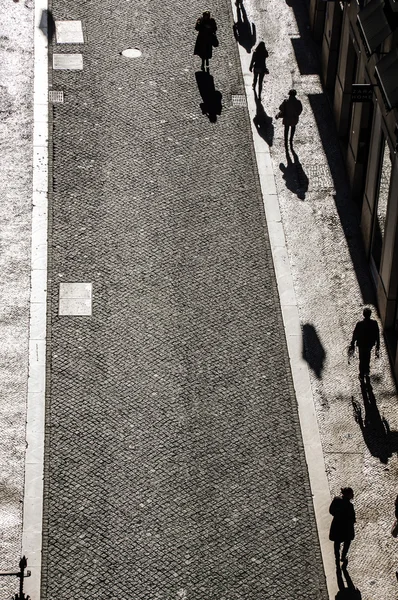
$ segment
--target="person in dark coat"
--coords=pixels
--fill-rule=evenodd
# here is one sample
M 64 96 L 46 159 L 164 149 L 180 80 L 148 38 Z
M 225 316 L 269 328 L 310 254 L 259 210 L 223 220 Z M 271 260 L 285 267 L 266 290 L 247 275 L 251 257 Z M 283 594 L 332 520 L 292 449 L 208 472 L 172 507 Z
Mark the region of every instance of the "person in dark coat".
M 290 144 L 292 147 L 293 139 L 298 121 L 303 109 L 302 104 L 296 97 L 297 93 L 293 88 L 289 92 L 289 97 L 283 101 L 279 108 L 279 112 L 276 116 L 277 119 L 282 118 L 283 119 L 284 131 L 285 147 L 288 148 L 288 144 L 289 128 L 290 130 Z
M 252 56 L 251 62 L 249 68 L 251 72 L 254 72 L 253 83 L 253 88 L 255 91 L 256 84 L 258 78 L 259 85 L 259 89 L 258 96 L 261 97 L 264 76 L 268 71 L 266 64 L 266 59 L 268 56 L 268 52 L 266 48 L 265 44 L 262 40 L 257 46 Z
M 202 17 L 198 18 L 195 28 L 198 32 L 194 50 L 194 55 L 200 56 L 202 60 L 201 70 L 204 71 L 206 65 L 207 71 L 209 70 L 209 61 L 212 57 L 212 52 L 213 46 L 219 45 L 216 37 L 217 25 L 215 19 L 211 17 L 210 11 L 205 11 Z
M 337 566 L 341 560 L 346 566 L 348 562 L 347 555 L 351 542 L 355 538 L 354 525 L 356 521 L 355 511 L 351 501 L 354 496 L 352 488 L 349 487 L 341 489 L 341 496 L 334 498 L 330 506 L 329 511 L 333 518 L 330 529 L 329 539 L 334 542 L 334 550 Z M 342 543 L 343 545 L 342 553 L 340 559 L 340 549 Z
M 364 308 L 363 313 L 364 319 L 356 324 L 349 349 L 349 353 L 353 354 L 356 346 L 358 347 L 359 357 L 359 377 L 362 382 L 366 377 L 369 378 L 370 372 L 370 366 L 371 350 L 375 345 L 375 354 L 377 358 L 379 356 L 380 342 L 380 336 L 378 324 L 375 320 L 370 318 L 372 313 L 370 308 Z

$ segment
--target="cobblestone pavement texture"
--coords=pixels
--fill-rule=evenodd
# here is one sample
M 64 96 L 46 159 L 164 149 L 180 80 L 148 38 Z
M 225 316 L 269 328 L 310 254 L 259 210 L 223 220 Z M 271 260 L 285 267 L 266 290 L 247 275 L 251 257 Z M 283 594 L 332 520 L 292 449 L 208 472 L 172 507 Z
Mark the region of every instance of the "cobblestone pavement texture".
M 0 0 L 1 27 L 0 32 L 0 152 L 1 158 L 0 181 L 0 269 L 2 276 L 0 282 L 0 330 L 1 348 L 0 387 L 1 391 L 0 414 L 1 429 L 0 448 L 0 571 L 15 570 L 18 566 L 21 549 L 21 542 L 27 384 L 29 315 L 32 164 L 32 103 L 33 51 L 32 6 L 30 2 L 12 3 Z M 18 581 L 3 576 L 0 580 L 0 597 L 10 599 L 17 589 Z
M 264 39 L 270 54 L 267 64 L 270 72 L 264 88 L 263 105 L 266 115 L 274 117 L 282 99 L 292 86 L 296 89 L 304 107 L 294 142 L 296 157 L 291 157 L 294 165 L 288 167 L 283 144 L 283 127 L 280 121 L 270 122 L 262 115 L 260 132 L 270 143 L 278 196 L 293 277 L 303 335 L 303 356 L 308 363 L 331 495 L 338 494 L 342 485 L 351 485 L 356 493 L 354 502 L 357 513 L 356 537 L 350 551 L 349 571 L 364 600 L 389 600 L 396 597 L 396 542 L 390 534 L 394 516 L 394 501 L 397 494 L 397 436 L 398 424 L 396 387 L 392 378 L 386 348 L 382 348 L 380 360 L 371 362 L 371 382 L 376 408 L 372 408 L 367 395 L 362 393 L 358 379 L 358 360 L 347 363 L 347 349 L 356 321 L 361 318 L 363 305 L 374 303 L 373 289 L 362 243 L 357 208 L 350 200 L 349 190 L 329 103 L 319 81 L 319 49 L 311 39 L 306 4 L 300 1 L 278 2 L 253 0 L 245 3 L 249 21 L 256 24 L 258 40 Z M 363 429 L 356 420 L 352 399 L 362 413 Z
M 247 109 L 232 104 L 232 96 L 244 94 L 229 2 L 218 0 L 211 6 L 219 25 L 220 45 L 211 64 L 215 86 L 223 95 L 222 113 L 214 124 L 202 113 L 195 75 L 200 60 L 193 56 L 195 21 L 204 7 L 196 0 L 182 2 L 83 3 L 58 0 L 52 7 L 54 19 L 82 19 L 86 38 L 84 46 L 56 46 L 57 52 L 83 52 L 83 72 L 52 72 L 52 86 L 65 92 L 65 104 L 53 107 L 53 185 L 51 207 L 49 370 L 45 496 L 43 598 L 116 598 L 127 593 L 139 598 L 319 599 L 327 596 L 271 257 L 256 170 Z M 58 317 L 58 284 L 62 281 L 93 282 L 93 317 Z M 144 53 L 140 60 L 128 60 L 118 54 L 127 47 L 137 47 Z

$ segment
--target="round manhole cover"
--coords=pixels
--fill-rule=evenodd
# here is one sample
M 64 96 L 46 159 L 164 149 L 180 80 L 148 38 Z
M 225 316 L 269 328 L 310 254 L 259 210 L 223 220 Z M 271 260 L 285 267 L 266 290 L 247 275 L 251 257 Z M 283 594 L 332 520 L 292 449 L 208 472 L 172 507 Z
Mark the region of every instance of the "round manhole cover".
M 128 48 L 121 52 L 122 55 L 128 58 L 137 58 L 142 56 L 142 52 L 139 49 L 135 48 Z

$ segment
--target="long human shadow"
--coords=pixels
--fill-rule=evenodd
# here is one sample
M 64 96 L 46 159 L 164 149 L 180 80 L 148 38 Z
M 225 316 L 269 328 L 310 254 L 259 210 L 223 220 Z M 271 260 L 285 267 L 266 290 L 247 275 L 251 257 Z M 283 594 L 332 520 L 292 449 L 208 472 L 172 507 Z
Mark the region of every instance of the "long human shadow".
M 354 418 L 360 427 L 364 441 L 371 455 L 379 459 L 383 464 L 387 464 L 389 459 L 394 453 L 398 453 L 398 431 L 391 431 L 388 421 L 380 414 L 369 378 L 361 383 L 361 391 L 363 402 L 363 411 L 359 402 L 356 402 L 352 396 Z
M 311 324 L 307 323 L 302 326 L 302 356 L 319 380 L 321 377 L 326 357 L 326 353 L 317 333 L 316 328 Z
M 337 582 L 339 590 L 336 596 L 335 595 L 335 600 L 361 600 L 362 598 L 361 592 L 355 586 L 349 574 L 346 566 L 336 565 L 336 574 Z
M 39 28 L 50 43 L 54 37 L 55 31 L 55 22 L 51 11 L 46 9 L 42 11 L 41 16 L 39 24 Z
M 210 122 L 217 122 L 217 116 L 220 116 L 222 111 L 222 96 L 221 92 L 215 89 L 214 78 L 207 72 L 198 71 L 195 74 L 198 89 L 202 99 L 200 106 L 203 114 L 208 116 Z
M 295 194 L 301 200 L 305 200 L 306 193 L 308 190 L 309 180 L 299 160 L 299 158 L 291 146 L 292 159 L 287 148 L 286 149 L 286 166 L 284 163 L 280 163 L 279 167 L 283 174 L 282 176 L 285 181 L 287 188 Z
M 256 104 L 256 114 L 254 118 L 253 117 L 253 122 L 259 135 L 263 138 L 270 147 L 273 145 L 274 131 L 273 119 L 266 112 L 259 96 L 254 91 L 254 95 Z
M 348 248 L 362 296 L 363 304 L 374 304 L 375 300 L 373 287 L 371 281 L 369 267 L 366 260 L 366 255 L 359 225 L 360 217 L 357 206 L 351 201 L 348 181 L 331 110 L 326 95 L 322 94 L 309 94 L 308 97 L 325 154 L 327 159 L 335 190 L 334 200 L 337 211 L 347 242 Z
M 248 19 L 245 7 L 242 0 L 237 4 L 237 22 L 233 26 L 233 30 L 234 36 L 237 42 L 250 53 L 256 42 L 256 28 L 254 23 L 251 24 Z
M 319 48 L 313 37 L 310 25 L 308 5 L 306 0 L 286 0 L 286 4 L 292 8 L 299 32 L 299 36 L 293 36 L 289 38 L 294 51 L 298 67 L 302 75 L 309 74 L 318 74 L 320 66 L 320 55 Z

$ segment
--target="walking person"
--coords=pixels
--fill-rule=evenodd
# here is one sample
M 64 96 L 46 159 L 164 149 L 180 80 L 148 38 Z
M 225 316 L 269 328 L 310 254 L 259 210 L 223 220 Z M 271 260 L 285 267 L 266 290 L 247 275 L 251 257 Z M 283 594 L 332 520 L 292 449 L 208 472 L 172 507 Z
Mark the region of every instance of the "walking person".
M 351 501 L 355 495 L 351 487 L 341 488 L 341 496 L 335 497 L 330 505 L 329 512 L 333 517 L 330 529 L 329 539 L 334 542 L 334 551 L 337 567 L 341 561 L 345 567 L 348 563 L 347 555 L 351 542 L 355 538 L 354 526 L 356 519 L 354 507 Z M 340 548 L 343 543 L 342 553 L 340 557 Z
M 296 127 L 303 109 L 301 101 L 296 98 L 297 93 L 295 89 L 291 89 L 289 92 L 289 97 L 283 101 L 279 108 L 279 111 L 275 119 L 283 118 L 284 132 L 285 148 L 288 149 L 288 143 L 289 131 L 290 129 L 290 144 L 292 147 Z
M 370 366 L 371 350 L 375 345 L 375 355 L 377 359 L 379 357 L 380 343 L 380 336 L 378 324 L 374 319 L 371 319 L 372 310 L 367 307 L 363 311 L 363 315 L 364 319 L 356 324 L 349 349 L 349 354 L 353 354 L 356 346 L 358 347 L 359 357 L 359 380 L 364 381 L 365 377 L 369 380 L 370 372 Z
M 215 19 L 211 17 L 211 12 L 208 10 L 203 13 L 202 17 L 198 17 L 195 27 L 196 31 L 198 31 L 198 35 L 195 43 L 194 54 L 198 56 L 202 59 L 201 69 L 202 71 L 209 70 L 209 61 L 212 57 L 212 48 L 218 46 L 218 40 L 216 35 L 217 27 Z
M 258 96 L 260 99 L 262 91 L 264 75 L 269 72 L 266 66 L 266 59 L 269 55 L 264 42 L 262 40 L 257 46 L 253 53 L 250 65 L 249 70 L 254 73 L 253 80 L 253 89 L 255 92 L 256 85 L 258 79 Z

